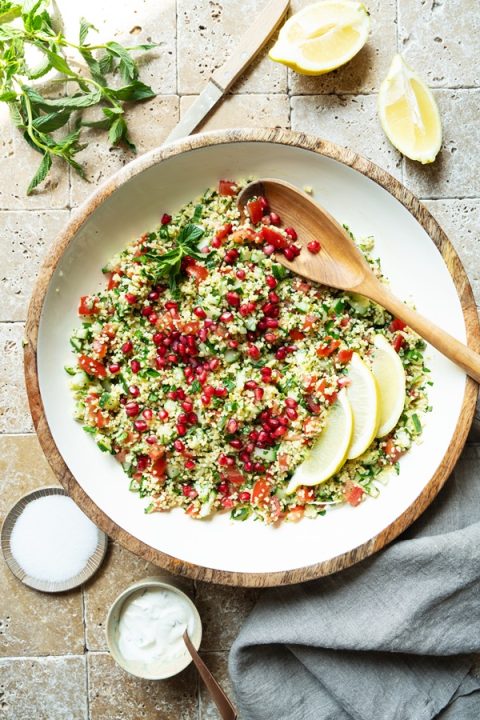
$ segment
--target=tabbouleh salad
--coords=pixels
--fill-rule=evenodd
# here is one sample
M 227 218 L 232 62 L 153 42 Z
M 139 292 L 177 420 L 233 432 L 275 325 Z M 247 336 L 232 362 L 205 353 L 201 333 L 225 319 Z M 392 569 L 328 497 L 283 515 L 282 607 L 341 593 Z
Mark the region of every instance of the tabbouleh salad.
M 421 417 L 428 408 L 426 390 L 430 378 L 423 359 L 424 342 L 398 319 L 365 298 L 311 283 L 290 272 L 275 260 L 279 251 L 290 259 L 300 252 L 321 253 L 320 243 L 314 242 L 300 250 L 294 228 L 284 228 L 264 197 L 249 203 L 249 221 L 241 224 L 235 198 L 242 184 L 221 180 L 217 189 L 208 189 L 201 198 L 186 205 L 173 217 L 164 213 L 159 228 L 131 243 L 105 266 L 106 288 L 80 299 L 79 314 L 83 322 L 70 339 L 78 365 L 67 367 L 76 404 L 74 414 L 101 450 L 114 455 L 130 479 L 130 489 L 148 500 L 147 513 L 180 507 L 193 518 L 204 518 L 218 511 L 229 511 L 235 521 L 251 516 L 269 523 L 324 515 L 329 505 L 358 504 L 368 495 L 375 496 L 385 468 L 398 467 L 398 460 L 422 431 Z M 286 494 L 287 483 L 323 429 L 330 409 L 342 387 L 348 384 L 348 369 L 353 350 L 359 352 L 367 364 L 375 335 L 382 333 L 398 353 L 406 372 L 406 403 L 399 422 L 388 437 L 374 440 L 363 456 L 346 462 L 333 478 L 315 487 L 301 487 L 293 494 Z M 381 276 L 379 261 L 372 258 L 373 241 L 370 237 L 357 243 L 377 275 Z

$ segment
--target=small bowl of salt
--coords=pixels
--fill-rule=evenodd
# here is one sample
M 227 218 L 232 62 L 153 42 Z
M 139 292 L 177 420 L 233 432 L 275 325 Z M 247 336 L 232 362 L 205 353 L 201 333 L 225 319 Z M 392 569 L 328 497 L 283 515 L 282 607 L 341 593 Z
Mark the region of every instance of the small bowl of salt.
M 6 562 L 13 574 L 27 586 L 45 592 L 61 592 L 73 589 L 87 581 L 101 565 L 107 549 L 108 537 L 88 519 L 61 487 L 46 487 L 25 495 L 11 508 L 4 521 L 1 533 L 1 546 Z

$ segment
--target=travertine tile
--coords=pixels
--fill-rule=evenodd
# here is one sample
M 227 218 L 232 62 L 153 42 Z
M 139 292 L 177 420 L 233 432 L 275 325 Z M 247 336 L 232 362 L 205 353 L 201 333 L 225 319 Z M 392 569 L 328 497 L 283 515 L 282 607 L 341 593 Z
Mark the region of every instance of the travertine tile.
M 140 79 L 160 94 L 176 93 L 176 15 L 175 0 L 163 0 L 159 2 L 152 0 L 124 0 L 120 3 L 116 3 L 113 13 L 111 0 L 84 0 L 80 3 L 60 2 L 62 18 L 66 36 L 75 40 L 78 36 L 79 22 L 81 17 L 85 17 L 94 24 L 99 33 L 92 31 L 87 40 L 93 45 L 113 40 L 127 46 L 133 46 L 145 43 L 158 43 L 158 47 L 147 52 L 141 51 L 133 53 L 140 63 Z
M 479 86 L 478 61 L 479 50 L 478 39 L 480 31 L 480 16 L 477 5 L 464 0 L 402 0 L 399 4 L 399 47 L 407 62 L 425 78 L 428 84 L 439 87 Z
M 92 580 L 86 585 L 84 595 L 85 601 L 86 641 L 87 649 L 97 651 L 107 649 L 105 634 L 105 621 L 108 610 L 118 595 L 130 585 L 138 580 L 154 576 L 161 576 L 172 579 L 174 583 L 178 583 L 181 589 L 193 596 L 193 583 L 185 579 L 175 578 L 154 565 L 145 561 L 116 544 L 111 543 L 104 563 Z
M 225 63 L 237 48 L 240 36 L 252 25 L 256 16 L 266 4 L 268 0 L 212 0 L 208 2 L 196 0 L 177 0 L 178 32 L 178 90 L 180 94 L 194 94 L 200 92 L 214 71 Z M 244 75 L 232 88 L 233 93 L 285 93 L 287 88 L 287 73 L 285 67 L 269 60 L 267 56 L 269 45 L 259 53 L 259 58 L 248 67 Z
M 310 133 L 347 147 L 367 157 L 397 177 L 401 178 L 401 156 L 391 145 L 384 134 L 377 117 L 376 96 L 370 95 L 349 96 L 320 95 L 316 96 L 294 96 L 291 101 L 292 107 L 291 123 L 293 130 Z
M 405 160 L 405 184 L 415 193 L 421 197 L 439 198 L 444 197 L 474 197 L 480 195 L 480 156 L 478 152 L 478 109 L 480 105 L 480 90 L 436 90 L 434 94 L 438 102 L 443 128 L 443 140 L 442 149 L 434 163 L 425 166 L 413 161 Z
M 192 665 L 174 678 L 161 681 L 149 681 L 140 679 L 126 673 L 116 664 L 109 654 L 94 654 L 90 653 L 88 657 L 90 720 L 164 720 L 196 720 L 198 715 L 197 680 Z
M 79 204 L 94 191 L 99 184 L 127 163 L 140 155 L 162 144 L 170 130 L 178 121 L 178 98 L 174 96 L 158 96 L 153 99 L 133 106 L 127 111 L 126 119 L 131 131 L 131 138 L 137 149 L 137 154 L 119 147 L 112 148 L 109 144 L 106 132 L 85 127 L 84 141 L 88 143 L 87 147 L 77 155 L 78 161 L 84 166 L 88 183 L 76 173 L 72 173 L 72 206 Z M 86 117 L 92 119 L 94 115 L 98 119 L 98 111 L 92 111 Z
M 64 657 L 62 658 L 46 658 L 10 659 L 0 660 L 0 717 L 4 720 L 65 720 L 87 720 L 87 710 L 85 660 L 81 657 Z
M 477 305 L 480 307 L 480 268 L 479 264 L 480 250 L 480 238 L 478 232 L 480 225 L 480 199 L 466 199 L 464 200 L 436 200 L 424 201 L 427 207 L 442 226 L 458 253 L 467 273 L 473 289 Z
M 343 92 L 356 93 L 377 91 L 381 82 L 385 77 L 393 56 L 396 51 L 396 0 L 367 0 L 366 5 L 370 13 L 371 29 L 367 43 L 359 53 L 348 63 L 337 70 L 319 77 L 309 77 L 300 75 L 293 71 L 289 71 L 289 86 L 293 94 L 318 94 L 334 92 Z M 309 4 L 311 0 L 294 0 L 291 4 L 292 12 L 296 12 Z
M 203 651 L 211 651 L 228 650 L 237 635 L 244 620 L 253 608 L 259 595 L 260 591 L 255 589 L 222 586 L 205 583 L 197 583 L 197 589 L 195 602 L 202 619 L 203 629 L 203 634 L 201 647 Z
M 0 320 L 25 320 L 33 284 L 45 254 L 57 235 L 68 220 L 69 210 L 52 210 L 35 212 L 0 211 L 0 248 L 2 259 L 0 274 L 0 280 L 3 289 L 0 298 Z
M 81 590 L 59 595 L 40 593 L 26 587 L 13 576 L 6 564 L 2 561 L 0 568 L 0 656 L 43 655 L 60 655 L 83 652 L 84 638 Z M 20 497 L 36 488 L 58 484 L 45 459 L 35 435 L 14 436 L 2 435 L 0 439 L 0 520 L 4 518 L 9 509 Z
M 239 127 L 280 127 L 285 128 L 289 126 L 289 101 L 287 95 L 228 95 L 219 103 L 206 120 L 198 127 L 197 131 L 212 130 Z M 191 96 L 185 96 L 181 98 L 181 117 L 195 99 Z
M 0 209 L 19 209 L 62 208 L 67 206 L 69 198 L 68 189 L 68 168 L 58 160 L 54 161 L 53 167 L 47 178 L 30 196 L 26 195 L 27 188 L 41 161 L 41 155 L 31 148 L 24 139 L 21 133 L 13 127 L 6 104 L 0 102 Z
M 23 378 L 23 347 L 24 325 L 20 323 L 0 323 L 0 433 L 8 433 L 29 432 L 33 430 L 33 426 L 30 415 Z
M 228 653 L 202 653 L 202 658 L 233 704 L 235 703 L 232 686 L 228 672 Z M 199 720 L 218 720 L 218 711 L 203 683 L 200 683 L 200 711 Z

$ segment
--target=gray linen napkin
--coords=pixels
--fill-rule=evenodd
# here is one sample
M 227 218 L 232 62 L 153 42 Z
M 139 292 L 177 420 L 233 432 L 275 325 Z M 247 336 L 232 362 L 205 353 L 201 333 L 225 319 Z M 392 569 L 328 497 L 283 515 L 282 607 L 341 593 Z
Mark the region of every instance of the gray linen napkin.
M 242 628 L 230 654 L 230 672 L 242 720 L 432 720 L 480 720 L 480 681 L 470 673 L 472 658 L 467 654 L 480 652 L 480 479 L 479 475 L 480 445 L 470 445 L 465 448 L 452 476 L 428 511 L 395 543 L 376 555 L 343 572 L 309 583 L 265 592 Z

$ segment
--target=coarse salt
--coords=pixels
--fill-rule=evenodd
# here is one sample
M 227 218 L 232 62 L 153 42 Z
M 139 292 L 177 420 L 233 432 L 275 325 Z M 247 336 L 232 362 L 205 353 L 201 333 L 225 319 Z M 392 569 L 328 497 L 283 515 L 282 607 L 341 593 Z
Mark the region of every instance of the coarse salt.
M 69 497 L 61 495 L 49 495 L 34 500 L 27 505 L 16 521 L 11 534 L 10 545 L 13 557 L 23 570 L 30 576 L 39 580 L 55 582 L 65 581 L 75 576 L 83 570 L 98 544 L 98 531 L 95 525 L 89 520 Z

